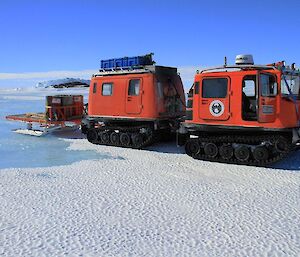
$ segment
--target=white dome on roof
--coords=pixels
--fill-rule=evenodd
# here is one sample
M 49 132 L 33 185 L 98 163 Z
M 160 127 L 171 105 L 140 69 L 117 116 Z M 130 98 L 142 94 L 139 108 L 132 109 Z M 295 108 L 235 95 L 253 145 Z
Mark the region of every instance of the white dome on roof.
M 235 59 L 235 64 L 238 65 L 253 65 L 254 63 L 253 56 L 250 54 L 239 54 L 241 55 L 237 55 Z

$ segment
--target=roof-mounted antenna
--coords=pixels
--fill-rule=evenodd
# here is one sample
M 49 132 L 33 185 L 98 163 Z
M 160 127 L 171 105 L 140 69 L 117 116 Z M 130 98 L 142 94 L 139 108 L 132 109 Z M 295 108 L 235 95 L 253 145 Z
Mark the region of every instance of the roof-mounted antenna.
M 227 65 L 227 57 L 225 55 L 224 60 L 224 67 L 228 66 Z

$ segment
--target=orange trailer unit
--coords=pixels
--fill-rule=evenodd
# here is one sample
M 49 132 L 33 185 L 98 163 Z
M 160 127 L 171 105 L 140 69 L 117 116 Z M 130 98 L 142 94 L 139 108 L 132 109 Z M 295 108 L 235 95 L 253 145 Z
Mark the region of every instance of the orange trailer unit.
M 45 113 L 30 113 L 10 115 L 6 117 L 7 120 L 16 121 L 27 123 L 27 129 L 18 129 L 13 131 L 18 133 L 31 135 L 38 136 L 42 136 L 51 132 L 59 130 L 72 129 L 78 129 L 81 123 L 82 118 L 84 113 L 83 95 L 57 95 L 53 96 L 46 96 Z M 37 128 L 33 128 L 33 125 L 37 126 Z

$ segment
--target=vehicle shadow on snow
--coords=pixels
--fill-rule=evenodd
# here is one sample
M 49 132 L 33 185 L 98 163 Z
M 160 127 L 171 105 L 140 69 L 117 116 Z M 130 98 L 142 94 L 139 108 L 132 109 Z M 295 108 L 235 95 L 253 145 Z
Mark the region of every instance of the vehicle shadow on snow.
M 300 150 L 296 150 L 298 151 L 293 152 L 286 158 L 274 164 L 269 166 L 271 168 L 277 169 L 294 170 L 300 170 Z
M 66 131 L 56 131 L 52 132 L 52 135 L 56 137 L 67 139 L 86 139 L 86 137 L 83 133 L 82 135 L 81 131 L 78 129 L 74 130 Z
M 159 152 L 163 153 L 180 154 L 184 154 L 185 152 L 184 147 L 178 147 L 176 143 L 176 141 L 171 141 L 167 142 L 159 142 L 145 148 L 144 150 L 151 151 Z
M 150 151 L 163 153 L 176 154 L 185 154 L 185 152 L 184 147 L 178 147 L 175 140 L 171 140 L 173 141 L 165 142 L 159 142 L 152 145 L 142 150 L 146 151 Z M 277 169 L 292 170 L 300 170 L 300 150 L 299 150 L 292 153 L 286 158 L 274 164 L 270 165 L 267 166 L 267 168 Z M 54 135 L 61 138 L 72 139 L 86 139 L 86 136 L 82 134 L 80 130 L 77 130 L 73 131 L 59 131 L 52 134 Z

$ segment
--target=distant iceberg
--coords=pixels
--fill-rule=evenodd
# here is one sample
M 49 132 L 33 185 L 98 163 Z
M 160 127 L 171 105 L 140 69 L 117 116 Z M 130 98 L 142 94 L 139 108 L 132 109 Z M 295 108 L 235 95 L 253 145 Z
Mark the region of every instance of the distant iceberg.
M 60 79 L 45 81 L 37 83 L 36 88 L 62 88 L 79 87 L 89 87 L 90 83 L 90 80 L 86 80 L 77 78 L 67 78 L 63 79 Z

